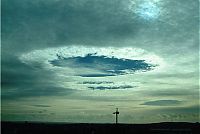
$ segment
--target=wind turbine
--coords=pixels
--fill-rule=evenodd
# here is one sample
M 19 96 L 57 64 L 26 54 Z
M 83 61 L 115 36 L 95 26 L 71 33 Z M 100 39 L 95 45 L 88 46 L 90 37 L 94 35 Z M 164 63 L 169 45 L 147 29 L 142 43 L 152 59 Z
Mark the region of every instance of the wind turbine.
M 118 124 L 118 116 L 119 112 L 117 107 L 116 110 L 116 112 L 112 113 L 116 115 L 116 124 Z

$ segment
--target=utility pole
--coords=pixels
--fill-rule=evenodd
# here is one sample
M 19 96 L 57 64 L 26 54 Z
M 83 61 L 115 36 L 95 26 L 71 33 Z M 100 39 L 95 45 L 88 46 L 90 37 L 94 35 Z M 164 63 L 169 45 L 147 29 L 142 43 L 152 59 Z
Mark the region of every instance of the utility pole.
M 116 124 L 118 124 L 118 116 L 119 112 L 117 107 L 116 110 L 116 112 L 112 113 L 116 115 Z

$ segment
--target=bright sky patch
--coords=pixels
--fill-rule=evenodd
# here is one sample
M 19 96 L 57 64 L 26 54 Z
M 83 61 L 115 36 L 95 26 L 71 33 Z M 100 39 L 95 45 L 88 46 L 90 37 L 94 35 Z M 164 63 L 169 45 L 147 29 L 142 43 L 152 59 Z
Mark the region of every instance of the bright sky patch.
M 148 20 L 152 20 L 156 19 L 160 16 L 160 12 L 161 12 L 159 7 L 158 4 L 159 1 L 154 0 L 156 1 L 151 0 L 153 1 L 143 1 L 145 2 L 137 1 L 133 1 L 132 0 L 131 5 L 130 7 L 133 12 L 138 16 L 143 19 Z

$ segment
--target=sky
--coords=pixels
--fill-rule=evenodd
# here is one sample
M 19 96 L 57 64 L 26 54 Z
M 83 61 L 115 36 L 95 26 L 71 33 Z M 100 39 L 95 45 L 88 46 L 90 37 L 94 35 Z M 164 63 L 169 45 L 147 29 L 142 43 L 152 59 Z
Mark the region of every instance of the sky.
M 199 122 L 199 106 L 199 0 L 66 0 L 2 0 L 1 44 L 1 120 L 6 121 L 31 121 L 54 122 L 93 123 L 115 123 L 115 117 L 112 113 L 119 107 L 119 119 L 119 123 L 145 123 L 175 121 L 179 122 Z

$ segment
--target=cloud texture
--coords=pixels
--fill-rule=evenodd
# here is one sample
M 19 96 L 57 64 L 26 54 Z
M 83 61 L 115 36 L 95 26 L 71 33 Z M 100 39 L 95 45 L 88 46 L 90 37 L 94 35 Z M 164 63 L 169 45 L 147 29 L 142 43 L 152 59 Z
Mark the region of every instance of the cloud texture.
M 195 122 L 199 120 L 199 36 L 199 0 L 193 0 L 111 0 L 36 0 L 32 1 L 22 0 L 2 0 L 2 37 L 1 76 L 2 120 L 27 120 L 50 121 L 83 122 L 113 122 L 114 117 L 112 113 L 116 106 L 124 114 L 120 114 L 120 122 L 133 123 L 141 123 L 167 121 L 172 118 L 176 121 L 186 121 Z

